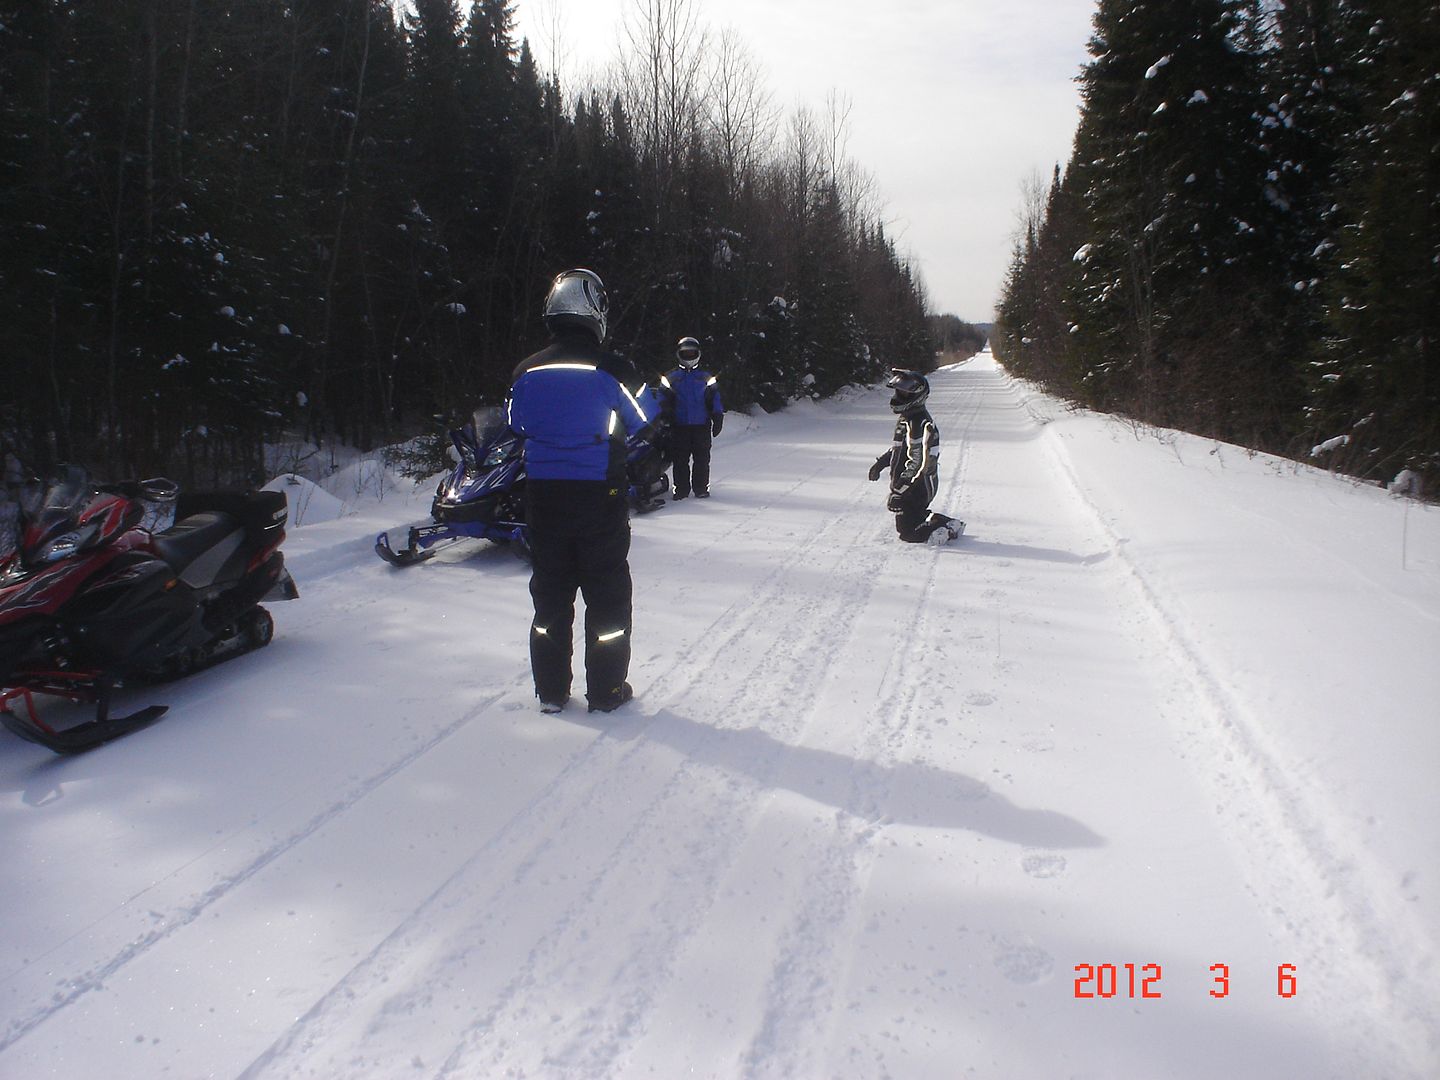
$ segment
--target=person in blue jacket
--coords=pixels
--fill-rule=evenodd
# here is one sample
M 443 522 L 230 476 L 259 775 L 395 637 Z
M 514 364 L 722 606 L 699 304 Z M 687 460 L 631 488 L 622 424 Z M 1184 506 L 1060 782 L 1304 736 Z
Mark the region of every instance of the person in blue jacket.
M 543 306 L 543 319 L 554 340 L 516 367 L 508 404 L 508 424 L 524 441 L 526 514 L 532 558 L 531 592 L 534 610 L 530 639 L 530 656 L 536 694 L 544 712 L 557 713 L 569 702 L 572 678 L 572 641 L 577 589 L 584 598 L 586 695 L 590 711 L 611 712 L 634 695 L 626 679 L 631 655 L 632 581 L 628 564 L 630 533 L 625 465 L 627 435 L 648 433 L 648 416 L 624 383 L 634 370 L 602 347 L 607 331 L 608 301 L 602 280 L 591 270 L 573 268 L 555 277 Z
M 676 354 L 679 366 L 661 378 L 662 389 L 669 397 L 673 411 L 673 421 L 670 432 L 670 446 L 673 469 L 673 500 L 685 499 L 693 491 L 698 498 L 708 498 L 712 438 L 719 435 L 723 427 L 724 411 L 716 376 L 699 368 L 701 349 L 697 339 L 686 336 L 678 341 Z

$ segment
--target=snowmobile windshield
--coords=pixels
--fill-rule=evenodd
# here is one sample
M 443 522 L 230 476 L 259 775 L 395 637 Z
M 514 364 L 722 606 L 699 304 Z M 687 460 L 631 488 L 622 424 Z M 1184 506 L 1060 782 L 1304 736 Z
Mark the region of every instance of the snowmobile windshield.
M 484 446 L 502 437 L 508 429 L 508 425 L 504 409 L 499 406 L 482 406 L 473 412 L 472 421 L 476 436 L 477 443 Z
M 100 533 L 100 520 L 95 520 L 83 525 L 76 523 L 96 492 L 87 472 L 80 466 L 64 466 L 49 482 L 33 507 L 25 509 L 25 525 L 18 545 L 23 564 L 33 569 L 70 556 L 91 544 Z
M 77 518 L 81 510 L 93 494 L 93 489 L 86 471 L 82 466 L 67 465 L 62 467 L 37 496 L 32 495 L 22 503 L 22 508 L 32 520 L 45 511 L 61 511 Z
M 484 454 L 484 464 L 491 466 L 500 464 L 513 455 L 517 439 L 509 427 L 506 411 L 500 406 L 481 407 L 475 411 L 473 421 L 477 437 L 477 442 Z

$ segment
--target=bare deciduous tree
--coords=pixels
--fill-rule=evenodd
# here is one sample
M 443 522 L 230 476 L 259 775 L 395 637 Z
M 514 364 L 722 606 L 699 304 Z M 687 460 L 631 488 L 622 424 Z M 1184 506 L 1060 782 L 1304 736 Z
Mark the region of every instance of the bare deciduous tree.
M 727 28 L 720 33 L 716 42 L 708 93 L 705 98 L 705 114 L 715 151 L 726 172 L 728 194 L 733 198 L 745 180 L 753 179 L 761 161 L 767 157 L 774 142 L 777 116 L 770 93 L 764 84 L 760 68 L 744 42 L 733 29 Z
M 631 50 L 622 57 L 620 71 L 626 110 L 639 128 L 641 150 L 649 165 L 657 196 L 657 208 L 663 209 L 669 185 L 700 126 L 706 32 L 699 19 L 698 8 L 691 0 L 635 0 L 624 22 L 624 33 Z

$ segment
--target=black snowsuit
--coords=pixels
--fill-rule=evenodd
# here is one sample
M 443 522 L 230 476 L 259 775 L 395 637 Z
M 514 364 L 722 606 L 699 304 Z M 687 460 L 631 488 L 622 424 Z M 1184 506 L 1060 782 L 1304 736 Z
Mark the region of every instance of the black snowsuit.
M 616 705 L 624 687 L 631 656 L 632 582 L 628 561 L 630 537 L 623 429 L 611 434 L 605 479 L 527 478 L 525 489 L 527 522 L 532 559 L 531 594 L 535 611 L 529 645 L 536 695 L 545 703 L 561 703 L 569 697 L 572 678 L 572 641 L 577 589 L 584 599 L 586 695 L 592 706 Z M 550 346 L 526 359 L 514 371 L 515 380 L 533 369 L 551 365 L 590 365 L 624 385 L 634 368 L 603 349 L 584 333 L 564 333 Z M 602 437 L 576 430 L 577 441 Z M 564 412 L 565 403 L 556 401 L 556 411 Z
M 891 480 L 887 508 L 894 512 L 897 532 L 902 542 L 923 543 L 937 530 L 954 519 L 927 510 L 938 489 L 939 432 L 929 412 L 922 407 L 898 417 L 891 448 L 879 456 L 870 471 L 870 478 L 875 481 L 888 468 Z

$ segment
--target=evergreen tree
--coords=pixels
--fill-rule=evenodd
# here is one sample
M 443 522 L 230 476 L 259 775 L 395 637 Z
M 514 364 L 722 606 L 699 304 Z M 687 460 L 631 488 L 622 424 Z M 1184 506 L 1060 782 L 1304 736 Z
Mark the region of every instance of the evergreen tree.
M 1326 336 L 1318 360 L 1321 377 L 1312 398 L 1313 436 L 1317 442 L 1340 438 L 1347 444 L 1329 460 L 1360 475 L 1387 481 L 1404 467 L 1418 471 L 1431 491 L 1440 490 L 1440 356 L 1435 345 L 1440 327 L 1440 83 L 1434 58 L 1440 54 L 1440 13 L 1433 4 L 1411 0 L 1354 0 L 1339 23 L 1342 61 L 1355 78 L 1338 110 L 1354 117 L 1341 143 L 1335 170 L 1334 202 L 1327 218 L 1328 273 L 1324 286 Z
M 690 8 L 661 2 L 649 9 L 664 24 L 661 86 L 639 135 L 624 94 L 566 93 L 516 37 L 510 0 L 419 0 L 396 11 L 386 0 L 0 0 L 0 344 L 17 369 L 0 407 L 0 450 L 33 471 L 70 459 L 112 475 L 169 472 L 184 483 L 247 483 L 275 467 L 276 440 L 340 439 L 365 447 L 504 394 L 512 365 L 543 336 L 535 305 L 551 275 L 569 265 L 594 265 L 612 286 L 613 343 L 647 367 L 668 367 L 676 336 L 692 333 L 706 342 L 707 363 L 724 372 L 729 402 L 779 401 L 807 384 L 819 393 L 929 354 L 923 285 L 822 157 L 813 121 L 797 120 L 794 160 L 765 157 L 764 119 L 745 85 L 752 72 L 730 38 L 727 103 L 708 107 L 703 27 L 663 21 Z
M 1433 491 L 1440 468 L 1440 408 L 1434 344 L 1440 289 L 1436 211 L 1440 198 L 1440 86 L 1434 71 L 1440 16 L 1434 5 L 1413 0 L 1188 0 L 1174 5 L 1135 0 L 1101 0 L 1082 84 L 1083 110 L 1072 161 L 1041 214 L 1028 223 L 1006 282 L 995 340 L 1004 361 L 1089 404 L 1263 448 L 1306 455 L 1313 445 L 1335 467 L 1383 481 L 1408 467 Z
M 1256 113 L 1255 86 L 1244 54 L 1234 47 L 1235 13 L 1220 0 L 1186 0 L 1182 3 L 1104 0 L 1096 14 L 1093 60 L 1081 77 L 1085 110 L 1077 138 L 1074 172 L 1091 227 L 1080 256 L 1081 278 L 1073 320 L 1087 371 L 1132 411 L 1148 419 L 1174 423 L 1187 410 L 1217 434 L 1230 434 L 1249 395 L 1275 375 L 1270 370 L 1248 377 L 1265 317 L 1257 311 L 1222 335 L 1220 316 L 1249 303 L 1260 242 L 1270 218 L 1261 193 L 1262 167 L 1249 118 Z

